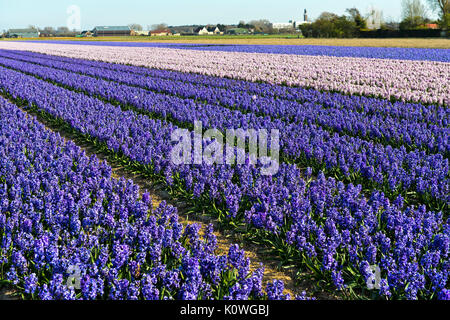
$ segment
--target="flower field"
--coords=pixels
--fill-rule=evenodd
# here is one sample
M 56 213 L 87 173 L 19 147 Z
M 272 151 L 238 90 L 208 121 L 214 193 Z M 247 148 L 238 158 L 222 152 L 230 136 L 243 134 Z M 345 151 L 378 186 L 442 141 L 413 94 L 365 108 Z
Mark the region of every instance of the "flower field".
M 450 273 L 449 165 L 450 147 L 450 49 L 364 48 L 304 46 L 203 46 L 172 44 L 89 42 L 1 42 L 0 47 L 0 207 L 0 282 L 14 285 L 26 299 L 312 299 L 314 290 L 294 296 L 284 293 L 284 283 L 276 279 L 263 283 L 264 267 L 253 271 L 243 249 L 233 243 L 225 255 L 216 253 L 217 240 L 212 226 L 181 225 L 176 208 L 165 203 L 153 208 L 149 193 L 141 193 L 134 181 L 113 178 L 110 165 L 86 154 L 78 145 L 43 126 L 39 120 L 71 133 L 121 165 L 164 186 L 174 199 L 183 199 L 193 210 L 213 217 L 222 227 L 238 231 L 249 241 L 270 249 L 282 265 L 290 265 L 320 284 L 321 289 L 347 299 L 450 299 L 448 280 Z M 261 174 L 266 159 L 255 159 L 238 144 L 226 140 L 223 158 L 231 154 L 246 160 L 241 164 L 194 162 L 199 154 L 189 154 L 187 163 L 173 163 L 173 136 L 182 130 L 188 138 L 206 149 L 218 140 L 198 136 L 194 122 L 201 122 L 202 134 L 213 129 L 222 134 L 233 128 L 279 131 L 279 141 L 269 140 L 270 147 L 279 144 L 279 159 L 272 159 L 278 169 L 275 175 Z M 78 266 L 79 287 L 67 286 L 71 266 Z M 373 267 L 379 269 L 379 279 L 373 278 Z

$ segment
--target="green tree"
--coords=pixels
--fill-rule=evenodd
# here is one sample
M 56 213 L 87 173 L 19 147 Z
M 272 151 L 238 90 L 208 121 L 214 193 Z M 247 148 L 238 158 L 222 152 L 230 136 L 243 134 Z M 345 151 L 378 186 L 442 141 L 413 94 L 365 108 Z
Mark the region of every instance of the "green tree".
M 307 37 L 332 38 L 347 38 L 354 37 L 358 35 L 358 28 L 354 20 L 346 16 L 339 16 L 333 13 L 328 12 L 324 12 L 311 24 L 305 24 L 300 26 L 303 35 Z
M 221 32 L 227 31 L 225 30 L 227 29 L 226 25 L 222 24 L 217 24 L 217 29 L 218 27 Z
M 254 29 L 256 27 L 253 24 L 249 23 L 245 23 L 244 21 L 240 21 L 238 25 L 238 28 L 250 29 Z
M 351 19 L 355 22 L 356 26 L 359 30 L 368 28 L 367 27 L 367 22 L 365 18 L 361 15 L 360 11 L 356 8 L 348 8 L 347 10 L 346 8 L 346 13 L 350 15 Z
M 143 29 L 143 28 L 140 24 L 134 23 L 130 24 L 128 26 L 131 30 L 138 31 L 142 31 Z

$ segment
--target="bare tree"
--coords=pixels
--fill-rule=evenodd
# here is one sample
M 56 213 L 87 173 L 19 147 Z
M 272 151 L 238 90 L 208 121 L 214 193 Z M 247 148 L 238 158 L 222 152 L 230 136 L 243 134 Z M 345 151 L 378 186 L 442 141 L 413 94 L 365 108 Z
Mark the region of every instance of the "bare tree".
M 165 29 L 169 26 L 165 23 L 158 23 L 160 24 L 156 24 L 152 25 L 152 30 L 158 30 Z
M 273 32 L 273 26 L 271 22 L 265 19 L 260 19 L 262 20 L 254 20 L 249 22 L 248 24 L 254 26 L 254 28 L 256 32 L 271 33 Z
M 431 7 L 435 12 L 439 12 L 442 27 L 445 29 L 449 29 L 450 19 L 450 0 L 428 0 L 428 2 Z
M 400 24 L 400 29 L 408 30 L 417 28 L 422 25 L 428 20 L 427 15 L 427 9 L 423 3 L 419 0 L 402 0 L 402 21 Z
M 423 20 L 427 19 L 427 8 L 422 4 L 421 0 L 403 0 L 402 3 L 402 15 L 403 19 L 409 19 L 411 20 L 419 18 Z
M 131 30 L 138 31 L 142 31 L 143 29 L 143 28 L 140 24 L 134 23 L 130 24 L 128 26 Z

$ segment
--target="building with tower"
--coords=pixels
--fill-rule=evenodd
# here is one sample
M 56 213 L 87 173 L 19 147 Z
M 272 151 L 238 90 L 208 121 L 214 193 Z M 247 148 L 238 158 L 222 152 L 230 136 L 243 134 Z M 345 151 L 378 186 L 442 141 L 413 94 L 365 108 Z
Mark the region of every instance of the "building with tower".
M 296 25 L 297 29 L 300 25 L 306 24 L 310 24 L 312 23 L 308 18 L 308 14 L 306 9 L 304 9 L 303 21 L 298 21 L 297 20 Z
M 300 25 L 307 24 L 311 24 L 310 20 L 309 22 L 308 19 L 307 11 L 305 8 L 304 13 L 303 21 L 301 21 L 289 20 L 289 22 L 273 23 L 272 25 L 274 29 L 298 29 Z

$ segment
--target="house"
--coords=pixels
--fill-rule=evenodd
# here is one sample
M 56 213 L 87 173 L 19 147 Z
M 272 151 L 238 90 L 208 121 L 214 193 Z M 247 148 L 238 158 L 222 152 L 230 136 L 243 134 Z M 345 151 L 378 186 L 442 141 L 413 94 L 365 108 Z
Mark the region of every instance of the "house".
M 285 22 L 277 23 L 273 23 L 272 26 L 274 29 L 281 30 L 288 30 L 297 29 L 302 25 L 306 24 L 310 24 L 313 22 L 308 21 L 306 10 L 305 9 L 304 19 L 303 21 L 299 21 L 289 20 L 289 22 L 283 23 Z
M 223 34 L 223 32 L 216 26 L 205 26 L 203 27 L 199 27 L 194 30 L 194 33 L 200 35 L 214 35 Z
M 286 23 L 280 22 L 282 23 L 273 23 L 273 28 L 276 29 L 294 29 L 295 27 L 295 22 L 289 21 L 291 22 Z
M 439 25 L 435 23 L 427 23 L 429 24 L 425 24 L 424 27 L 428 29 L 439 29 Z
M 194 33 L 198 35 L 208 35 L 208 31 L 206 27 L 202 26 L 204 27 L 199 27 L 194 30 Z
M 166 28 L 165 29 L 161 29 L 150 31 L 150 36 L 170 36 L 172 35 L 172 31 L 170 29 Z
M 40 34 L 38 30 L 30 28 L 26 29 L 9 29 L 6 34 L 6 37 L 9 38 L 38 38 Z
M 80 35 L 80 37 L 92 37 L 93 35 L 94 34 L 90 31 L 87 30 L 83 31 L 82 31 Z
M 207 27 L 208 33 L 209 34 L 217 35 L 219 34 L 223 34 L 220 29 L 216 26 L 210 26 L 212 27 Z
M 54 33 L 53 33 L 48 30 L 41 30 L 39 34 L 39 37 L 54 37 Z
M 138 31 L 139 30 L 134 30 L 133 33 L 134 36 L 148 36 L 150 35 L 150 31 L 146 30 L 142 30 Z
M 131 29 L 127 26 L 96 26 L 92 31 L 92 32 L 95 37 L 110 36 L 130 36 L 131 34 Z

